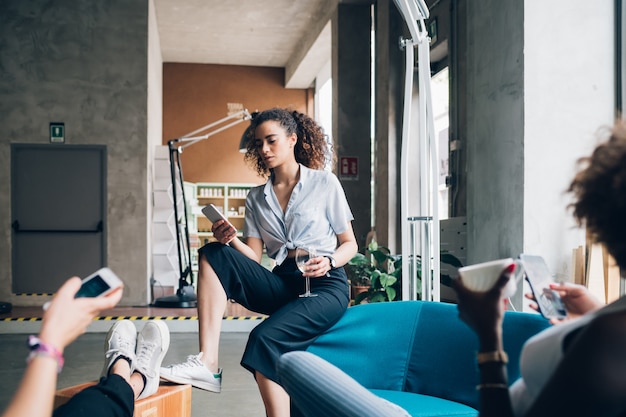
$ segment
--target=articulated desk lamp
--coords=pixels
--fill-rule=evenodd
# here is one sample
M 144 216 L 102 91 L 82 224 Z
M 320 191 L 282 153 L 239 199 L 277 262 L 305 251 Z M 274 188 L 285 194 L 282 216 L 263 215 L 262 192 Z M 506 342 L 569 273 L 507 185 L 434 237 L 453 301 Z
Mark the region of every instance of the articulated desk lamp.
M 440 257 L 438 200 L 437 196 L 439 172 L 437 143 L 435 139 L 434 119 L 430 81 L 430 39 L 424 21 L 429 18 L 429 11 L 424 0 L 394 0 L 398 7 L 409 29 L 411 39 L 401 39 L 401 45 L 405 50 L 405 88 L 403 122 L 401 164 L 401 197 L 403 270 L 412 272 L 410 278 L 403 283 L 403 299 L 416 299 L 417 289 L 417 255 L 415 249 L 417 245 L 417 236 L 420 236 L 422 283 L 421 281 L 422 299 L 428 301 L 440 301 Z M 419 216 L 409 215 L 408 192 L 408 170 L 409 162 L 414 160 L 411 137 L 411 109 L 413 86 L 414 48 L 417 44 L 419 69 L 418 74 L 419 96 L 418 144 L 419 166 Z M 420 226 L 420 231 L 414 230 Z
M 183 149 L 238 124 L 251 119 L 251 115 L 244 109 L 187 134 L 179 138 L 168 140 L 171 179 L 172 187 L 172 195 L 177 233 L 176 232 L 178 254 L 179 274 L 179 284 L 176 294 L 156 299 L 153 305 L 157 307 L 176 308 L 193 308 L 197 306 L 197 299 L 193 285 L 193 275 L 191 267 L 191 255 L 187 211 L 184 189 L 183 175 L 180 158 Z M 181 192 L 183 204 L 183 214 L 179 213 L 177 190 Z M 212 128 L 216 128 L 205 135 L 195 136 L 202 132 Z M 235 120 L 224 125 L 228 120 Z

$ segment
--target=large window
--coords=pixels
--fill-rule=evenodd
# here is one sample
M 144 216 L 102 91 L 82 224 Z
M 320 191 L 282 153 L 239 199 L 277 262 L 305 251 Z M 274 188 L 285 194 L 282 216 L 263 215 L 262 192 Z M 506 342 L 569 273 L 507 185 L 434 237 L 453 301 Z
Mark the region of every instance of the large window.
M 448 199 L 448 188 L 446 180 L 449 174 L 449 75 L 448 66 L 434 75 L 431 80 L 435 137 L 438 141 L 439 161 L 439 176 L 438 197 L 439 219 L 441 220 L 449 218 Z

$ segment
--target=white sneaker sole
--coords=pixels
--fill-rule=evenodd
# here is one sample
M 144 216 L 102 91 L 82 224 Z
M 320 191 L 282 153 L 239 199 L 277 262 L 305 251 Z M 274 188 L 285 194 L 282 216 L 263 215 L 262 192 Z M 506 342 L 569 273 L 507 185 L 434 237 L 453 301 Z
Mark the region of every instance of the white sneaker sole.
M 166 375 L 161 374 L 161 379 L 178 384 L 187 384 L 191 385 L 196 388 L 216 393 L 221 393 L 221 384 L 217 383 L 213 383 L 195 380 L 183 377 L 179 377 Z

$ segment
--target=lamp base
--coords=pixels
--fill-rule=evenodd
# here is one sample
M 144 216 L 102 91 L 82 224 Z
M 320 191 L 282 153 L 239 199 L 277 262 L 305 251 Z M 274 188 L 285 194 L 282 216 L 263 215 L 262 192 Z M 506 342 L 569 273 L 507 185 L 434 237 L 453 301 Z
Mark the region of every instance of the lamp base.
M 197 298 L 192 285 L 186 285 L 178 290 L 175 295 L 167 296 L 156 299 L 153 305 L 154 307 L 173 308 L 193 308 L 197 307 Z
M 6 314 L 11 312 L 12 308 L 12 304 L 8 302 L 0 302 L 0 314 Z

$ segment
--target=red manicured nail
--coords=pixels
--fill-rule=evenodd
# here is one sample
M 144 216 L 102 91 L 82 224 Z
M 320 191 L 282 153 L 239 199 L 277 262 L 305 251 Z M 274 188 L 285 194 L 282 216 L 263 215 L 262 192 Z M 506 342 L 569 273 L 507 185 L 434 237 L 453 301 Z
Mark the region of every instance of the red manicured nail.
M 516 265 L 514 264 L 512 264 L 508 266 L 505 270 L 507 273 L 511 273 L 515 271 Z

